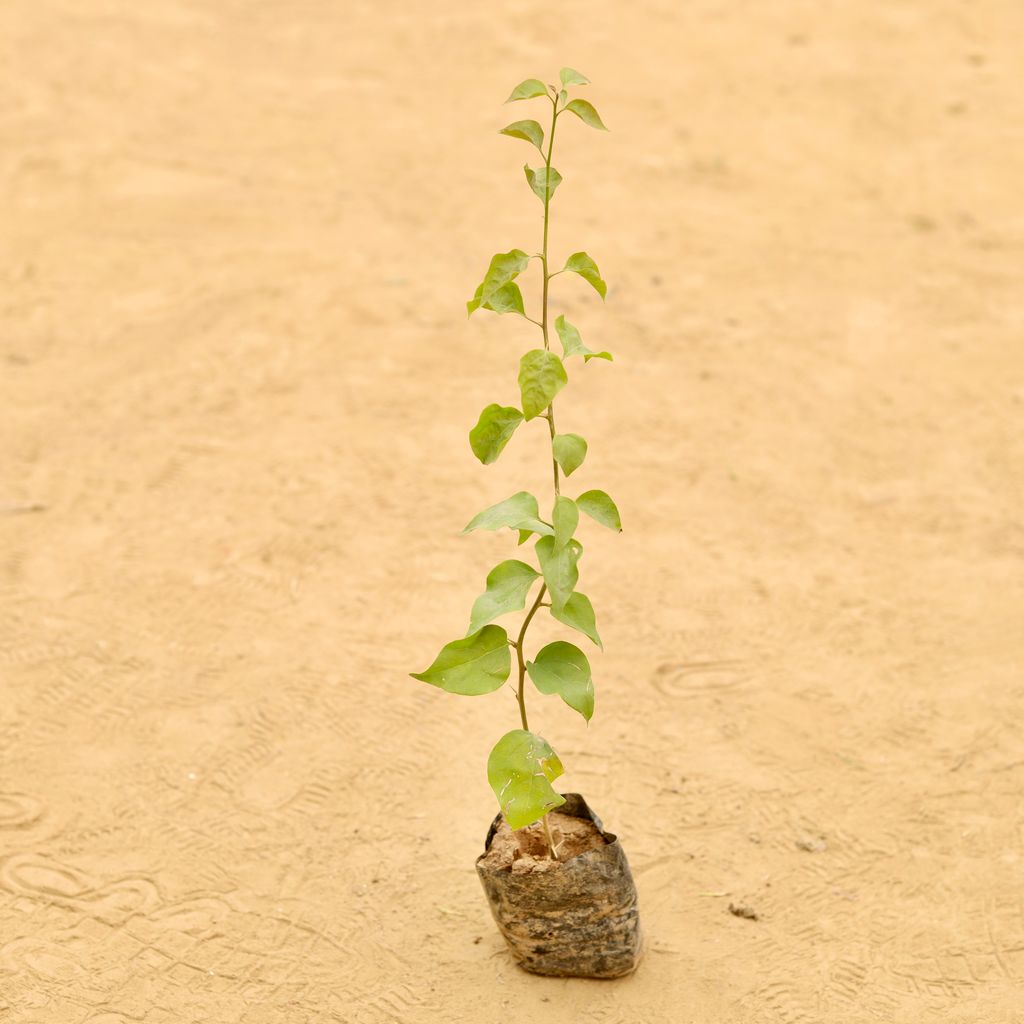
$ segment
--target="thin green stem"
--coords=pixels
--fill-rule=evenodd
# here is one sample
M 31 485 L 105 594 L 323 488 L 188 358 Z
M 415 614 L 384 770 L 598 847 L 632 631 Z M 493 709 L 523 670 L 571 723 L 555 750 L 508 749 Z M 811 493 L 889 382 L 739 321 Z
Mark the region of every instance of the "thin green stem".
M 560 496 L 560 485 L 559 468 L 557 462 L 552 455 L 552 462 L 554 490 L 556 497 Z M 549 408 L 550 415 L 548 417 L 550 437 L 553 444 L 556 433 L 553 411 L 553 403 Z
M 523 731 L 530 731 L 525 706 L 525 683 L 526 669 L 523 651 L 523 643 L 526 632 L 533 618 L 540 606 L 546 590 L 546 584 L 543 584 L 533 605 L 523 621 L 518 638 L 514 645 L 516 650 L 518 665 L 518 678 L 517 699 L 519 706 Z
M 543 243 L 541 256 L 543 273 L 542 322 L 545 349 L 549 349 L 548 324 L 548 284 L 551 276 L 548 271 L 548 245 L 550 214 L 550 192 L 548 178 L 550 171 L 554 139 L 558 114 L 556 98 L 552 98 L 552 114 L 551 125 L 548 140 L 548 148 L 545 160 L 545 168 L 546 172 L 545 187 L 543 231 Z
M 523 730 L 529 731 L 525 702 L 525 678 L 524 639 L 526 632 L 546 593 L 546 585 L 542 585 L 540 592 L 523 622 L 518 639 L 512 646 L 516 649 L 519 673 L 517 694 Z M 548 272 L 548 244 L 550 213 L 550 193 L 546 184 L 544 200 L 543 245 L 540 255 L 543 273 L 542 315 L 541 325 L 545 350 L 550 350 L 548 324 L 548 283 L 551 276 Z M 552 97 L 552 116 L 545 162 L 546 176 L 550 171 L 554 137 L 558 114 L 557 98 Z M 554 410 L 552 402 L 543 416 L 548 420 L 551 440 L 555 438 Z M 559 467 L 552 454 L 553 481 L 556 498 L 560 493 Z
M 541 604 L 546 591 L 546 585 L 542 585 L 540 592 L 524 620 L 517 641 L 512 645 L 516 649 L 519 673 L 517 694 L 523 730 L 529 731 L 525 702 L 525 677 L 524 640 L 527 629 Z M 548 283 L 552 275 L 548 273 L 548 245 L 550 214 L 550 192 L 546 183 L 544 201 L 543 244 L 540 256 L 543 272 L 542 315 L 541 325 L 545 350 L 550 350 L 549 336 Z M 557 98 L 552 97 L 552 117 L 545 160 L 546 182 L 550 169 L 558 113 Z M 552 443 L 556 433 L 553 402 L 543 415 L 549 422 L 549 431 Z M 556 497 L 560 494 L 559 466 L 552 453 L 553 484 Z
M 548 327 L 549 317 L 549 281 L 554 275 L 549 273 L 548 265 L 548 243 L 550 216 L 550 195 L 547 184 L 545 190 L 542 257 L 543 279 L 542 314 L 542 327 L 545 349 L 550 350 Z M 546 184 L 549 180 L 553 146 L 558 114 L 557 97 L 552 97 L 552 116 L 545 162 L 546 173 Z M 552 466 L 554 490 L 557 499 L 560 494 L 560 482 L 559 467 L 552 450 Z M 548 408 L 549 431 L 552 444 L 556 435 L 554 415 L 554 402 Z

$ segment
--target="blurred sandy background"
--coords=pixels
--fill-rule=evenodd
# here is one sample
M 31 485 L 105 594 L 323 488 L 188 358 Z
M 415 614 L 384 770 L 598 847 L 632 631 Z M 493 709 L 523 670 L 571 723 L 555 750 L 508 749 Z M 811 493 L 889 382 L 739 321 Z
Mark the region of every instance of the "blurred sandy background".
M 536 1020 L 554 1023 L 1021 1022 L 1024 985 L 1024 574 L 1024 10 L 1018 1 L 902 0 L 463 4 L 297 0 L 8 0 L 0 9 L 0 1018 L 7 1024 L 270 1024 Z M 606 307 L 580 282 L 557 278 L 554 305 L 617 359 L 581 369 L 559 402 L 559 427 L 588 437 L 591 455 L 572 483 L 609 490 L 623 509 L 626 533 L 586 530 L 582 588 L 595 600 L 607 653 L 594 656 L 599 708 L 590 729 L 553 698 L 532 697 L 532 719 L 566 761 L 565 789 L 581 789 L 628 849 L 640 889 L 649 949 L 640 973 L 619 983 L 537 980 L 513 967 L 492 924 L 472 865 L 495 807 L 483 770 L 490 744 L 517 720 L 508 696 L 458 700 L 408 678 L 463 628 L 487 569 L 515 552 L 508 535 L 455 536 L 472 513 L 522 487 L 549 494 L 543 427 L 524 427 L 496 466 L 480 468 L 465 439 L 484 403 L 515 401 L 515 360 L 536 341 L 530 325 L 462 311 L 492 252 L 540 244 L 539 205 L 521 177 L 529 147 L 495 132 L 532 109 L 500 105 L 520 78 L 554 75 L 563 63 L 582 70 L 611 135 L 561 122 L 552 252 L 591 251 L 611 284 Z M 730 915 L 729 901 L 753 907 L 757 922 Z

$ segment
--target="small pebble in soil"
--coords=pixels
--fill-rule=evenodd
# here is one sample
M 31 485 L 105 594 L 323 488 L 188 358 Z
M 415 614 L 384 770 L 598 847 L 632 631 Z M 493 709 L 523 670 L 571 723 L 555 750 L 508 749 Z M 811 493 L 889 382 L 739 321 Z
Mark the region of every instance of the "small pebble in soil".
M 730 902 L 728 906 L 729 913 L 738 917 L 754 921 L 759 919 L 757 912 L 749 906 L 742 904 L 737 904 Z

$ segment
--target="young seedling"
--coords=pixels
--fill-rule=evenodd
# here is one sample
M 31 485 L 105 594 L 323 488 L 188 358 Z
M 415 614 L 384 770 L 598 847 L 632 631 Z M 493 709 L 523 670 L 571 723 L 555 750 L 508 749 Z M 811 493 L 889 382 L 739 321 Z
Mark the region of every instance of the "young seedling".
M 529 728 L 526 705 L 526 675 L 542 694 L 556 694 L 589 722 L 594 710 L 594 689 L 588 656 L 575 644 L 560 640 L 543 647 L 527 660 L 527 630 L 542 606 L 554 619 L 602 647 L 590 598 L 577 590 L 582 543 L 575 537 L 581 512 L 609 529 L 622 530 L 617 506 L 604 490 L 588 490 L 572 498 L 562 494 L 562 475 L 569 477 L 587 458 L 588 443 L 576 433 L 560 433 L 556 430 L 554 400 L 568 382 L 567 365 L 582 366 L 594 359 L 613 360 L 609 351 L 593 351 L 583 343 L 579 330 L 560 314 L 552 321 L 562 349 L 561 357 L 551 349 L 550 281 L 563 273 L 578 275 L 605 299 L 606 285 L 594 260 L 584 251 L 572 253 L 559 270 L 550 270 L 548 242 L 552 198 L 563 179 L 551 162 L 556 131 L 560 119 L 568 112 L 593 129 L 606 130 L 596 109 L 587 100 L 569 97 L 569 88 L 588 84 L 588 79 L 569 67 L 560 71 L 561 88 L 528 78 L 513 90 L 507 102 L 541 99 L 550 107 L 548 134 L 537 120 L 519 120 L 502 129 L 501 134 L 525 141 L 540 151 L 542 166 L 523 166 L 527 183 L 543 205 L 543 237 L 540 251 L 531 254 L 517 247 L 495 255 L 467 307 L 469 316 L 478 309 L 518 316 L 540 329 L 543 347 L 528 350 L 519 361 L 520 406 L 487 404 L 469 435 L 471 451 L 484 466 L 496 461 L 522 422 L 545 420 L 548 428 L 554 497 L 549 518 L 542 518 L 538 498 L 523 490 L 477 514 L 462 531 L 512 529 L 522 546 L 533 537 L 537 567 L 518 559 L 504 560 L 487 574 L 485 589 L 472 606 L 468 635 L 445 645 L 429 668 L 412 676 L 453 693 L 474 696 L 496 691 L 510 679 L 514 650 L 517 666 L 516 694 L 521 726 L 505 734 L 492 749 L 487 766 L 488 779 L 510 828 L 519 829 L 543 819 L 552 856 L 556 856 L 546 815 L 566 801 L 550 785 L 564 772 L 561 761 L 548 742 Z M 533 260 L 539 260 L 541 275 L 539 318 L 528 315 L 517 280 Z M 535 586 L 537 591 L 514 639 L 492 620 L 524 608 Z

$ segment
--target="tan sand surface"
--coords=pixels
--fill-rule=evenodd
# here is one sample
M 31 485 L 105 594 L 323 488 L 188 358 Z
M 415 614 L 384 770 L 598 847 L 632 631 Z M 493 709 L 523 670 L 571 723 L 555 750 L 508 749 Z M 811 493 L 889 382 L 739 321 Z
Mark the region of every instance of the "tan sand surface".
M 314 1022 L 693 1024 L 1013 1024 L 1024 1020 L 1024 16 L 1020 0 L 716 0 L 486 4 L 346 0 L 5 0 L 0 10 L 0 1013 L 2 1024 L 303 1024 Z M 509 695 L 460 700 L 408 678 L 463 628 L 487 569 L 516 550 L 507 536 L 456 533 L 473 512 L 523 487 L 550 494 L 543 425 L 529 424 L 491 468 L 472 459 L 465 436 L 484 403 L 515 401 L 515 360 L 536 341 L 530 324 L 461 311 L 493 251 L 539 246 L 539 206 L 521 178 L 528 147 L 495 131 L 527 109 L 499 106 L 513 83 L 568 63 L 584 72 L 611 134 L 568 125 L 555 160 L 565 179 L 554 204 L 553 252 L 591 251 L 612 286 L 605 307 L 580 281 L 555 280 L 555 305 L 617 359 L 581 368 L 559 402 L 559 427 L 588 437 L 591 456 L 572 482 L 609 490 L 623 509 L 623 535 L 586 528 L 582 586 L 595 602 L 607 653 L 594 656 L 598 711 L 589 729 L 555 698 L 531 697 L 533 720 L 566 762 L 563 788 L 581 791 L 625 845 L 637 876 L 649 948 L 639 973 L 618 983 L 534 979 L 513 966 L 491 921 L 472 865 L 495 807 L 483 770 L 490 744 L 517 720 Z M 537 642 L 566 634 L 543 624 Z

